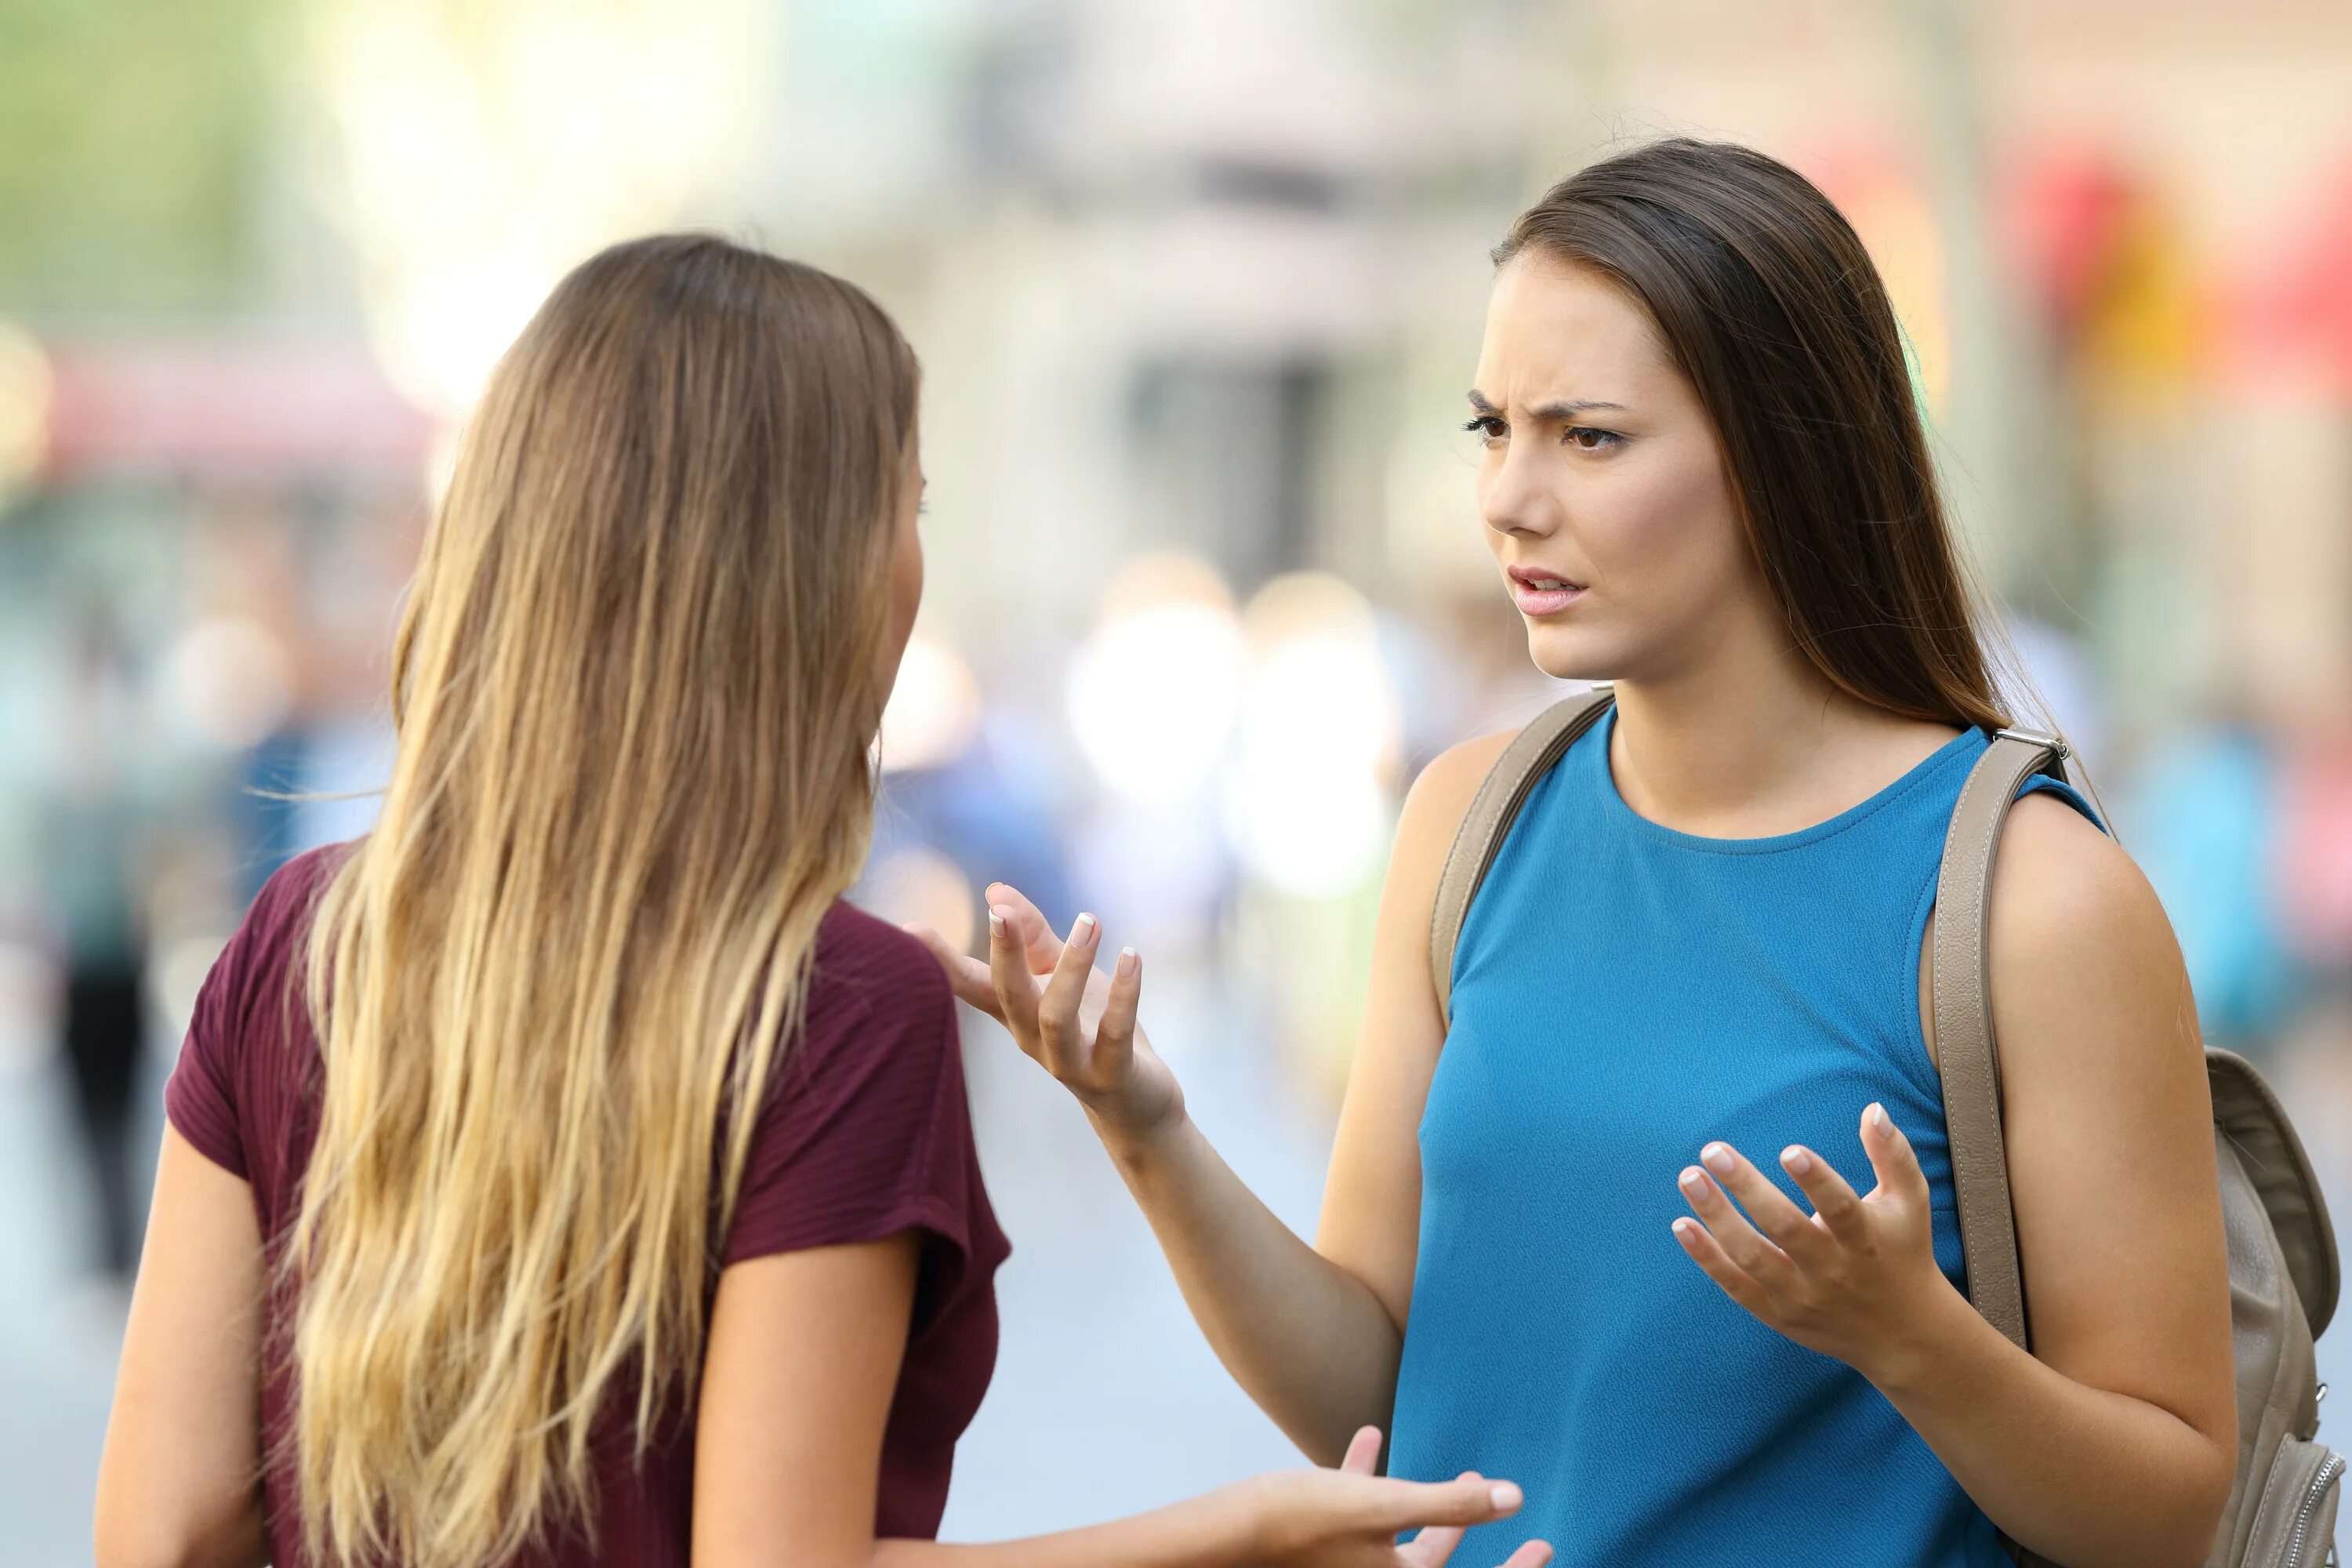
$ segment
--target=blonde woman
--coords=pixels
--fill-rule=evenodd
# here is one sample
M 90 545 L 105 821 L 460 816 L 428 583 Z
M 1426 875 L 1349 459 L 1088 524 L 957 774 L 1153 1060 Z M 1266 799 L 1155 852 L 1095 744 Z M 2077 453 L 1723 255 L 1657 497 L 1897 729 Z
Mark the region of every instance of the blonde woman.
M 1435 1565 L 1463 1528 L 1510 1513 L 1517 1489 L 1472 1477 L 1423 1487 L 1370 1477 L 1370 1432 L 1341 1468 L 1265 1476 L 1143 1516 L 1014 1543 L 937 1546 L 954 1444 L 983 1397 L 997 1342 L 991 1275 L 1006 1255 L 972 1150 L 950 989 L 917 940 L 839 901 L 866 852 L 874 790 L 867 752 L 921 593 L 915 358 L 881 310 L 842 280 L 713 238 L 665 236 L 610 248 L 565 279 L 504 360 L 468 431 L 393 651 L 397 766 L 371 835 L 292 861 L 266 889 L 205 984 L 167 1098 L 169 1121 L 100 1476 L 95 1544 L 100 1565 Z

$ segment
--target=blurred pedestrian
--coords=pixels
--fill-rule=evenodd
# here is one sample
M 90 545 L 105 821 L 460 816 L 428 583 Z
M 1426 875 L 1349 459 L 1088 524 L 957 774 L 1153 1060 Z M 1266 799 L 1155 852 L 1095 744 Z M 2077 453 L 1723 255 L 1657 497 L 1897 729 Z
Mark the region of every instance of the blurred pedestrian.
M 63 963 L 61 1042 L 97 1213 L 92 1261 L 104 1278 L 127 1282 L 137 1251 L 142 1201 L 133 1178 L 132 1111 L 146 1035 L 145 975 L 148 942 L 141 868 L 145 863 L 150 819 L 138 751 L 141 742 L 127 654 L 105 608 L 93 603 L 78 618 L 68 691 L 59 706 L 63 775 L 42 803 L 38 840 L 47 900 L 61 939 Z
M 2224 713 L 2191 721 L 2158 740 L 2140 755 L 2120 809 L 2149 881 L 2161 898 L 2183 953 L 2205 1039 L 2266 1063 L 2305 999 L 2305 984 L 2286 934 L 2278 874 L 2284 823 L 2277 743 L 2246 715 Z

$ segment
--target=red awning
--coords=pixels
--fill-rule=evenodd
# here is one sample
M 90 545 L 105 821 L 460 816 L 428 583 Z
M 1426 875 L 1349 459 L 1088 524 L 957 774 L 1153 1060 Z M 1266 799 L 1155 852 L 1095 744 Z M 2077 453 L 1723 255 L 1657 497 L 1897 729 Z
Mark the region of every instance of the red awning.
M 421 482 L 436 432 L 433 419 L 397 392 L 361 346 L 226 340 L 163 342 L 45 343 L 53 376 L 43 473 L 52 482 L 111 472 L 242 479 L 374 473 Z

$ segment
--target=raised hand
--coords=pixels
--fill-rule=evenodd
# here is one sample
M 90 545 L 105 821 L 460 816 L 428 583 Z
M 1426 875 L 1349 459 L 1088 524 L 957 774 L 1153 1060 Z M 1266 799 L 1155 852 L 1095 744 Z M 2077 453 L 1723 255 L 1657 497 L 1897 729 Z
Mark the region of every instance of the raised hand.
M 1780 1162 L 1816 1209 L 1809 1216 L 1772 1181 L 1727 1143 L 1711 1142 L 1701 1151 L 1702 1163 L 1683 1170 L 1678 1184 L 1699 1219 L 1677 1218 L 1672 1228 L 1688 1255 L 1734 1300 L 1771 1328 L 1801 1344 L 1845 1362 L 1874 1380 L 1910 1352 L 1959 1295 L 1938 1268 L 1933 1253 L 1929 1187 L 1907 1139 L 1875 1102 L 1862 1116 L 1861 1139 L 1878 1181 L 1868 1197 L 1860 1197 L 1827 1162 L 1799 1144 L 1781 1151 Z
M 1181 1089 L 1137 1023 L 1142 961 L 1131 948 L 1124 950 L 1108 977 L 1094 964 L 1102 936 L 1097 920 L 1080 914 L 1066 939 L 1056 934 L 1031 901 L 1005 883 L 992 883 L 987 890 L 991 900 L 989 960 L 984 963 L 951 950 L 934 931 L 910 926 L 944 966 L 958 995 L 1003 1023 L 1023 1050 L 1073 1092 L 1106 1137 L 1137 1139 L 1180 1121 L 1183 1107 Z

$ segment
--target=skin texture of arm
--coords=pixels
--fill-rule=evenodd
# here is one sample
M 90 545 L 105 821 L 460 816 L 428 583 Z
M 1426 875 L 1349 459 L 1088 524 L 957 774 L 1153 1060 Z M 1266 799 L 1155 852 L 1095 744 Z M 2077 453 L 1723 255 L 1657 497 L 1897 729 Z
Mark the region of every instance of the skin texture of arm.
M 1150 1225 L 1202 1333 L 1244 1391 L 1317 1465 L 1339 1465 L 1359 1427 L 1385 1427 L 1395 1395 L 1421 1220 L 1421 1110 L 1444 1037 L 1428 960 L 1431 911 L 1454 833 L 1510 732 L 1458 744 L 1424 767 L 1404 802 L 1373 940 L 1371 992 L 1344 1100 L 1315 1246 L 1309 1246 L 1252 1194 L 1185 1114 L 1182 1098 L 1133 1023 L 1139 970 L 1108 981 L 1092 966 L 1102 930 L 1082 919 L 1066 946 L 1034 906 L 1003 883 L 988 888 L 989 905 L 1007 910 L 1007 931 L 992 940 L 993 967 L 961 954 L 920 930 L 964 1001 L 992 1015 L 1076 1096 Z
M 1131 1129 L 1108 1104 L 1130 1085 L 1111 1068 L 1097 1073 L 1093 1041 L 1038 1044 L 1039 1014 L 1052 1015 L 1058 979 L 1033 1002 L 1025 998 L 1030 975 L 1055 971 L 1065 946 L 1031 903 L 1001 883 L 990 888 L 991 900 L 1012 910 L 1007 940 L 995 941 L 997 973 L 924 934 L 965 1000 L 1005 1022 L 1028 1050 L 1077 1092 L 1114 1163 L 1151 1224 L 1191 1310 L 1227 1371 L 1306 1454 L 1320 1465 L 1338 1465 L 1358 1428 L 1388 1425 L 1417 1253 L 1420 1196 L 1418 1125 L 1444 1035 L 1428 964 L 1429 923 L 1445 854 L 1471 798 L 1511 731 L 1466 742 L 1434 759 L 1417 778 L 1405 800 L 1378 913 L 1368 1006 L 1339 1121 L 1317 1241 L 1311 1247 L 1253 1195 L 1182 1111 L 1181 1094 L 1159 1092 L 1176 1108 Z M 1131 1024 L 1137 977 L 1103 984 L 1095 973 L 1076 1023 L 1092 1008 L 1108 1036 Z M 1082 922 L 1072 932 L 1065 971 L 1075 980 L 1089 973 L 1100 931 Z M 1164 1074 L 1139 1034 L 1134 1056 Z
M 268 1561 L 259 1480 L 259 1346 L 264 1258 L 249 1184 L 212 1163 L 167 1125 L 100 1472 L 94 1530 L 94 1559 L 100 1568 L 257 1568 Z
M 1412 1486 L 1371 1479 L 1368 1447 L 1352 1474 L 1313 1470 L 1263 1476 L 1167 1507 L 1095 1526 L 1003 1542 L 965 1544 L 874 1538 L 872 1531 L 882 1439 L 910 1315 L 918 1258 L 913 1232 L 877 1241 L 792 1252 L 732 1265 L 720 1277 L 698 1415 L 694 1568 L 1232 1568 L 1258 1563 L 1339 1568 L 1439 1568 L 1465 1525 L 1500 1517 L 1518 1505 L 1516 1487 L 1498 1502 L 1491 1484 L 1472 1476 L 1443 1486 Z M 1538 1568 L 1549 1551 L 1531 1544 L 1514 1553 L 1507 1568 Z M 1391 1543 L 1395 1532 L 1426 1524 L 1439 1525 L 1402 1550 Z
M 2014 805 L 1996 858 L 1990 921 L 1991 1001 L 2002 1066 L 2003 1121 L 2033 1355 L 2014 1349 L 1960 1300 L 1949 1330 L 1881 1385 L 1981 1507 L 2025 1546 L 2073 1565 L 2200 1563 L 2231 1484 L 2237 1441 L 2227 1268 L 2202 1047 L 2190 988 L 2175 937 L 2156 894 L 2123 848 L 2056 798 L 2032 794 Z
M 1028 1540 L 968 1546 L 873 1537 L 879 1454 L 914 1299 L 918 1245 L 909 1231 L 877 1241 L 782 1254 L 734 1265 L 720 1275 L 698 1415 L 693 1559 L 696 1568 L 917 1568 L 930 1563 L 967 1568 L 1440 1568 L 1465 1526 L 1505 1517 L 1519 1506 L 1517 1489 L 1473 1478 L 1428 1487 L 1374 1479 L 1367 1448 L 1349 1474 L 1307 1469 L 1257 1477 L 1143 1515 Z M 100 1471 L 93 1536 L 97 1568 L 260 1568 L 268 1562 L 259 1478 L 259 1342 L 264 1261 L 249 1187 L 167 1130 Z M 1507 1568 L 1538 1568 L 1549 1550 L 1532 1542 L 1514 1553 Z M 1411 1547 L 1393 1546 L 1396 1533 L 1427 1527 Z
M 1407 793 L 1377 920 L 1364 1019 L 1336 1131 L 1317 1237 L 1318 1252 L 1366 1286 L 1381 1305 L 1394 1339 L 1385 1342 L 1380 1415 L 1383 1426 L 1390 1413 L 1418 1253 L 1421 1197 L 1420 1123 L 1445 1034 L 1430 969 L 1430 923 L 1447 852 L 1482 781 L 1517 731 L 1485 735 L 1449 749 L 1430 762 Z

